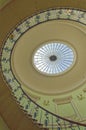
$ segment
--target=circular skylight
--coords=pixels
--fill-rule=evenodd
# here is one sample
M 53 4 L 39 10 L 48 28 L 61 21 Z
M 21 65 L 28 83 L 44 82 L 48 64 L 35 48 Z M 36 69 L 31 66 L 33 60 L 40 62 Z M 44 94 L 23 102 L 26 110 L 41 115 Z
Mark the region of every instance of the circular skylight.
M 63 73 L 70 69 L 73 65 L 75 60 L 75 56 L 74 51 L 71 47 L 65 44 L 57 42 L 51 42 L 43 45 L 39 48 L 38 48 L 34 54 L 33 58 L 33 62 L 34 66 L 36 69 L 37 70 L 43 74 L 46 74 L 50 76 L 54 75 L 58 75 Z

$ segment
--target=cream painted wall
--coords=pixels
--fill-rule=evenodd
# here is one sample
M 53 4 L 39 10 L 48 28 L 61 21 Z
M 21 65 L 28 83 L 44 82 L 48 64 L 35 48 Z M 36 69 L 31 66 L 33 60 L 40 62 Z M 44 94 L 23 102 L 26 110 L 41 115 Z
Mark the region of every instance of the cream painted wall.
M 0 9 L 10 1 L 12 0 L 0 0 Z
M 7 126 L 6 124 L 0 116 L 0 130 L 10 130 Z

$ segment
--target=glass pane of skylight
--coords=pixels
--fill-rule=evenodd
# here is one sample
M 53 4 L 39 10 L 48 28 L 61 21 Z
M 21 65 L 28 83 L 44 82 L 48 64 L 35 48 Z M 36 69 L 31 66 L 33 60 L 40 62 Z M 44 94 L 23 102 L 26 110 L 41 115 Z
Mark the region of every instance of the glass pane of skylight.
M 33 58 L 33 62 L 34 66 L 36 69 L 44 74 L 50 75 L 54 75 L 63 73 L 69 69 L 72 65 L 74 62 L 75 57 L 74 52 L 72 49 L 72 48 L 65 44 L 61 43 L 53 42 L 54 43 L 49 43 L 42 46 L 36 51 Z

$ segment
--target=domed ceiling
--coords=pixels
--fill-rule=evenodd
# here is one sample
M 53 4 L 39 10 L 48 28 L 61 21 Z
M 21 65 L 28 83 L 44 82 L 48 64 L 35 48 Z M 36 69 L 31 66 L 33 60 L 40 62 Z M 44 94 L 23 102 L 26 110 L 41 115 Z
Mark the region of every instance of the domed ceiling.
M 77 9 L 69 8 L 52 8 L 40 11 L 33 15 L 24 19 L 11 30 L 6 39 L 3 46 L 2 51 L 1 63 L 2 71 L 4 77 L 12 91 L 17 100 L 21 103 L 18 98 L 24 95 L 26 100 L 30 97 L 36 102 L 40 105 L 56 114 L 63 116 L 70 119 L 81 121 L 85 121 L 86 119 L 85 109 L 86 95 L 86 62 L 85 58 L 86 50 L 86 11 Z

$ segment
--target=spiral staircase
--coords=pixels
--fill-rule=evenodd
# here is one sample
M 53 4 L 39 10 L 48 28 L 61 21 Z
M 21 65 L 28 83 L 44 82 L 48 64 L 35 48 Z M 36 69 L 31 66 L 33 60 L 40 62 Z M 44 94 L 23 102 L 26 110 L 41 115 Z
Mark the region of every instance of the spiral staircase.
M 22 23 L 28 21 L 28 18 L 36 16 L 41 12 L 40 17 L 42 13 L 42 18 L 45 14 L 47 10 L 48 12 L 47 18 L 49 21 L 50 17 L 49 10 L 50 10 L 52 14 L 54 11 L 58 11 L 60 15 L 58 19 L 63 20 L 63 19 L 65 20 L 61 23 L 62 27 L 67 26 L 66 25 L 66 23 L 69 25 L 74 24 L 70 22 L 66 22 L 71 19 L 69 15 L 71 15 L 75 13 L 72 11 L 83 13 L 84 20 L 83 21 L 81 16 L 79 19 L 73 19 L 72 21 L 83 23 L 83 29 L 86 25 L 86 18 L 85 14 L 86 6 L 86 0 L 74 0 L 76 1 L 70 0 L 49 0 L 45 1 L 35 0 L 29 1 L 31 0 L 7 0 L 9 1 L 4 1 L 2 2 L 2 6 L 0 8 L 0 46 L 0 75 L 0 115 L 3 119 L 7 126 L 9 130 L 62 130 L 86 130 L 86 121 L 71 120 L 70 118 L 66 118 L 61 116 L 54 112 L 49 110 L 48 107 L 44 107 L 39 103 L 35 100 L 38 97 L 32 98 L 31 94 L 29 97 L 29 94 L 26 88 L 21 88 L 20 84 L 17 84 L 16 78 L 12 77 L 9 72 L 8 62 L 8 56 L 10 53 L 10 49 L 8 47 L 13 47 L 11 46 L 15 43 L 15 39 L 13 36 L 15 29 L 15 27 L 19 36 L 19 37 L 25 33 L 23 32 L 16 27 L 22 26 Z M 18 60 L 19 62 L 20 56 L 19 59 L 16 56 L 16 48 L 15 51 L 12 55 L 13 59 L 14 57 L 14 62 L 10 61 L 13 67 L 13 71 L 16 76 L 15 68 L 14 66 L 17 60 L 18 65 L 17 66 L 19 65 Z M 46 94 L 46 88 L 45 90 L 44 88 L 43 93 L 45 93 L 44 97 L 47 93 L 50 94 L 51 95 L 52 90 L 48 93 L 48 90 Z M 67 17 L 66 15 L 66 19 L 63 14 L 61 16 L 61 12 L 65 12 L 66 10 Z M 25 25 L 28 25 L 26 29 L 30 28 L 29 23 L 25 23 Z M 81 101 L 83 97 L 84 96 L 80 95 L 78 97 Z M 38 17 L 35 18 L 36 22 L 40 22 Z M 81 30 L 84 32 L 84 37 L 86 34 L 86 29 Z M 85 92 L 86 90 L 84 86 L 83 88 L 83 92 Z M 47 106 L 48 102 L 45 101 L 44 104 Z M 8 43 L 8 45 L 6 49 L 6 45 L 5 43 Z M 33 74 L 32 76 L 30 73 L 30 77 L 33 78 Z M 42 77 L 40 72 L 39 74 L 41 78 Z M 58 29 L 60 24 L 58 22 Z M 32 79 L 31 81 L 35 81 L 36 80 Z M 11 41 L 9 43 L 7 41 L 7 40 Z M 77 58 L 77 54 L 74 53 Z M 21 71 L 23 69 L 19 67 Z M 54 24 L 55 25 L 56 24 L 52 22 L 52 24 Z M 42 39 L 43 36 L 39 38 Z M 62 91 L 60 88 L 58 90 Z M 34 24 L 35 28 L 37 27 Z M 20 54 L 22 49 L 21 47 Z M 64 26 L 63 26 L 64 22 L 65 24 Z M 55 93 L 53 90 L 53 94 Z M 64 109 L 65 113 L 66 109 Z M 51 22 L 50 25 L 48 26 L 51 26 Z M 85 66 L 81 67 L 84 68 Z M 69 13 L 72 12 L 72 14 Z M 75 61 L 74 64 L 76 64 Z M 82 73 L 81 70 L 80 73 Z M 54 19 L 55 21 L 55 16 Z M 27 30 L 22 30 L 25 31 Z M 19 73 L 19 68 L 18 71 Z

